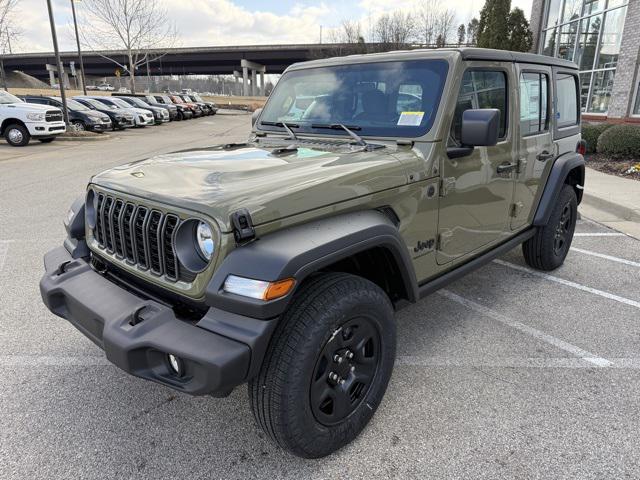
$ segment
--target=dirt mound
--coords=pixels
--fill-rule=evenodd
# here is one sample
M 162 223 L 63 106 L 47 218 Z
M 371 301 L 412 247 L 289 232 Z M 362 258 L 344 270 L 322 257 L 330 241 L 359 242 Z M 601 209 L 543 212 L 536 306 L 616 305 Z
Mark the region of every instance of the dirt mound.
M 50 86 L 48 84 L 20 71 L 6 71 L 5 74 L 7 85 L 10 88 L 47 88 Z

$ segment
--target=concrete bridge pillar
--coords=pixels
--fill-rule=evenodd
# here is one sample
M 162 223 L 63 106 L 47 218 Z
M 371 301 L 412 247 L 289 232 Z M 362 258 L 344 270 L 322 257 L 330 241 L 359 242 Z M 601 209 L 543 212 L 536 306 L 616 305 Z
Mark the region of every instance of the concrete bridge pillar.
M 68 73 L 64 71 L 64 65 L 62 73 L 57 72 L 57 65 L 45 64 L 45 67 L 49 74 L 50 87 L 53 87 L 56 83 L 56 73 L 58 73 L 57 78 L 58 76 L 58 83 L 62 84 L 64 88 L 69 89 L 70 87 L 69 78 Z
M 266 66 L 247 60 L 241 60 L 241 64 L 243 75 L 243 94 L 247 96 L 251 95 L 257 97 L 258 93 L 256 77 L 257 73 L 260 73 L 260 94 L 264 96 L 264 74 L 266 70 Z M 249 87 L 249 70 L 251 73 L 251 87 Z

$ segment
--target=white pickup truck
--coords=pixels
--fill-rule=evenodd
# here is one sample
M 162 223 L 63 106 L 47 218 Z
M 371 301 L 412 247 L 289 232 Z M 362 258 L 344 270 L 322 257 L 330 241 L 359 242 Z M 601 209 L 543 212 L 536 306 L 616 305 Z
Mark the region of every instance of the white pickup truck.
M 57 135 L 65 132 L 66 128 L 61 110 L 54 107 L 23 102 L 17 97 L 0 89 L 0 133 L 11 146 L 26 146 L 32 137 L 44 143 L 48 143 L 54 140 Z

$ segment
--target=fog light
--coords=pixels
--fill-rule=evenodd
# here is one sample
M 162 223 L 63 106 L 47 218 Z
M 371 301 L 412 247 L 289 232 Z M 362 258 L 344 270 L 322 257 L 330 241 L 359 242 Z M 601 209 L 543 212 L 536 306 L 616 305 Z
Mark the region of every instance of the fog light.
M 170 371 L 177 376 L 181 377 L 184 373 L 184 365 L 182 360 L 178 357 L 172 354 L 167 355 Z

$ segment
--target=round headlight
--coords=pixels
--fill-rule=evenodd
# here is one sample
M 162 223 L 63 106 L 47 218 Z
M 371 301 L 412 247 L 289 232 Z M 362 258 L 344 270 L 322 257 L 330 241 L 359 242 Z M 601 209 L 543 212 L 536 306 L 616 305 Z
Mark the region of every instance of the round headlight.
M 207 261 L 209 261 L 213 255 L 214 249 L 213 233 L 209 225 L 203 222 L 199 222 L 196 231 L 196 239 L 199 252 L 202 257 Z

